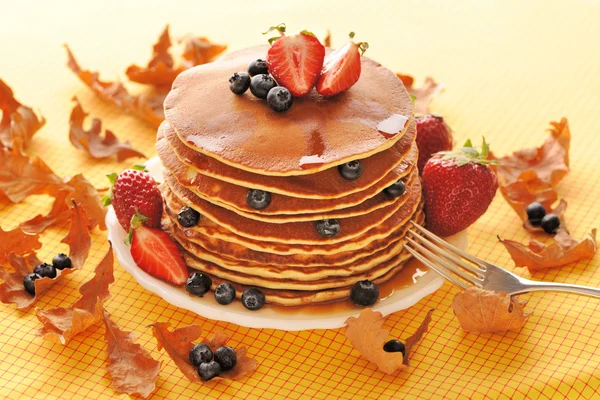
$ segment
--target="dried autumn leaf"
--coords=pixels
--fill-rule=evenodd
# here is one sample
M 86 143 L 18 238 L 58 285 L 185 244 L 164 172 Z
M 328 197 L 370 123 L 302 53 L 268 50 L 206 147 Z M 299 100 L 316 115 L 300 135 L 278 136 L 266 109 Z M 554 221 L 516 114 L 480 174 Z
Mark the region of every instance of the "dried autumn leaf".
M 324 38 L 323 43 L 324 47 L 328 48 L 331 47 L 331 31 L 328 29 L 325 37 Z
M 89 114 L 84 111 L 78 99 L 74 97 L 76 104 L 71 113 L 70 120 L 70 125 L 69 138 L 73 146 L 81 150 L 85 150 L 90 156 L 96 159 L 101 159 L 116 155 L 118 163 L 130 157 L 141 157 L 145 158 L 144 154 L 134 149 L 128 141 L 121 143 L 115 135 L 109 130 L 105 130 L 104 138 L 101 134 L 102 130 L 102 124 L 99 119 L 94 118 L 90 129 L 86 131 L 83 127 L 84 120 Z
M 427 330 L 428 325 L 431 318 L 431 310 L 428 314 L 416 333 L 407 340 L 406 357 L 400 352 L 387 352 L 382 349 L 389 336 L 389 331 L 382 329 L 384 319 L 380 312 L 375 312 L 370 309 L 366 309 L 357 317 L 351 317 L 346 320 L 345 336 L 356 350 L 358 350 L 363 357 L 377 366 L 380 371 L 387 374 L 393 374 L 407 368 L 411 349 L 422 337 Z
M 71 220 L 72 213 L 70 207 L 74 201 L 80 204 L 86 212 L 89 222 L 89 231 L 93 230 L 97 225 L 101 230 L 106 230 L 105 218 L 106 210 L 102 205 L 101 198 L 96 189 L 82 174 L 78 174 L 65 182 L 66 188 L 58 192 L 56 196 L 52 207 L 49 213 L 45 215 L 38 215 L 24 222 L 19 225 L 24 232 L 31 233 L 41 233 L 51 226 L 59 226 Z
M 65 188 L 63 180 L 58 176 L 40 159 L 36 157 L 32 159 L 21 153 L 19 148 L 16 146 L 11 150 L 4 148 L 0 148 L 0 164 L 2 167 L 0 170 L 0 193 L 5 195 L 11 202 L 17 203 L 34 194 L 46 194 L 54 196 L 61 190 Z
M 130 94 L 121 82 L 100 81 L 98 73 L 82 69 L 74 57 L 68 46 L 64 45 L 67 51 L 68 60 L 67 65 L 79 78 L 88 87 L 98 96 L 124 110 L 132 112 L 150 123 L 157 128 L 164 119 L 164 112 L 162 104 L 166 95 L 165 90 L 154 93 L 148 93 L 135 96 Z
M 496 292 L 485 290 L 475 287 L 470 287 L 461 293 L 457 293 L 453 300 L 452 306 L 454 313 L 458 319 L 463 330 L 476 333 L 491 333 L 502 332 L 508 330 L 518 330 L 522 328 L 531 313 L 524 313 L 524 307 L 527 302 L 510 296 L 503 292 Z
M 61 271 L 57 271 L 57 277 L 53 279 L 45 277 L 34 281 L 35 291 L 35 297 L 24 290 L 23 279 L 25 276 L 33 272 L 33 268 L 41 262 L 34 253 L 30 254 L 26 257 L 12 253 L 8 254 L 8 261 L 15 271 L 8 271 L 4 265 L 0 264 L 0 278 L 3 282 L 0 286 L 0 301 L 6 304 L 15 303 L 18 309 L 27 308 L 36 302 L 38 298 L 59 280 L 63 276 L 71 273 L 71 269 L 65 269 Z
M 11 252 L 17 255 L 27 255 L 33 253 L 41 248 L 41 243 L 37 234 L 28 234 L 18 227 L 8 231 L 4 231 L 0 226 L 0 265 L 5 264 L 8 260 L 8 256 Z
M 182 61 L 181 62 L 186 69 L 199 65 L 211 62 L 226 50 L 228 46 L 213 43 L 205 37 L 198 37 L 186 36 L 178 41 L 183 45 Z
M 193 342 L 200 337 L 202 330 L 200 326 L 196 325 L 192 325 L 176 329 L 172 331 L 168 330 L 170 322 L 157 322 L 151 325 L 154 337 L 157 341 L 157 347 L 159 351 L 164 348 L 182 373 L 192 382 L 201 382 L 196 369 L 189 361 L 189 352 L 194 345 Z
M 244 346 L 238 349 L 234 349 L 236 353 L 237 362 L 234 368 L 228 371 L 221 372 L 221 374 L 217 378 L 234 380 L 238 380 L 253 372 L 257 367 L 257 361 L 248 357 L 247 355 L 247 350 Z M 214 353 L 219 347 L 227 345 L 228 337 L 226 333 L 222 331 L 216 331 L 214 334 L 212 339 L 206 339 L 202 341 L 212 349 L 210 350 Z
M 527 246 L 515 241 L 500 239 L 500 242 L 506 247 L 517 267 L 527 267 L 531 273 L 544 269 L 558 267 L 584 259 L 593 258 L 597 250 L 596 241 L 596 228 L 584 239 L 578 240 L 571 237 L 565 229 L 559 229 L 552 244 L 546 245 L 535 240 L 532 238 Z
M 60 307 L 47 310 L 36 309 L 36 315 L 43 327 L 36 332 L 37 336 L 54 343 L 67 344 L 73 337 L 102 321 L 104 312 L 103 303 L 109 296 L 108 287 L 114 281 L 113 272 L 113 266 L 114 262 L 112 246 L 111 244 L 108 252 L 95 269 L 94 277 L 80 287 L 81 298 L 69 308 Z M 70 271 L 66 269 L 62 271 Z
M 500 185 L 505 186 L 518 181 L 534 181 L 538 179 L 550 186 L 555 186 L 569 171 L 569 162 L 570 132 L 567 119 L 563 117 L 560 122 L 551 122 L 550 135 L 541 147 L 525 149 L 517 151 L 510 155 L 497 159 L 501 164 L 494 167 L 499 179 Z
M 120 393 L 125 393 L 131 395 L 137 393 L 144 397 L 148 397 L 156 388 L 156 382 L 160 369 L 160 362 L 153 359 L 148 351 L 147 351 L 138 344 L 134 343 L 137 337 L 132 333 L 121 330 L 116 323 L 111 320 L 106 310 L 104 313 L 105 335 L 105 339 L 108 345 L 108 362 L 107 369 L 112 379 L 112 385 L 113 389 Z
M 409 367 L 409 361 L 412 354 L 412 348 L 421 340 L 423 336 L 428 330 L 429 323 L 431 322 L 431 317 L 434 310 L 432 309 L 427 313 L 425 318 L 415 333 L 404 341 L 405 346 L 404 364 Z
M 78 269 L 82 268 L 91 248 L 91 238 L 89 228 L 89 221 L 85 211 L 76 201 L 72 201 L 73 206 L 71 209 L 71 227 L 66 237 L 62 239 L 61 243 L 65 243 L 69 246 L 70 250 L 69 256 L 71 259 L 73 267 Z
M 46 122 L 44 118 L 41 114 L 37 113 L 31 108 L 23 105 L 15 99 L 13 92 L 9 86 L 0 78 L 0 110 L 2 113 L 2 119 L 0 119 L 0 145 L 9 148 L 13 148 L 15 137 L 26 147 L 33 136 Z
M 158 86 L 170 86 L 177 76 L 184 68 L 175 68 L 173 57 L 169 52 L 172 44 L 169 33 L 169 25 L 167 25 L 159 37 L 158 41 L 153 45 L 153 56 L 146 67 L 140 67 L 136 65 L 129 66 L 126 71 L 126 75 L 131 81 L 143 84 L 148 84 Z
M 420 88 L 414 87 L 414 78 L 409 75 L 405 75 L 397 73 L 398 78 L 401 80 L 409 93 L 414 99 L 414 114 L 429 114 L 430 112 L 429 106 L 432 100 L 436 97 L 443 91 L 445 86 L 436 82 L 430 77 L 425 78 L 424 84 Z

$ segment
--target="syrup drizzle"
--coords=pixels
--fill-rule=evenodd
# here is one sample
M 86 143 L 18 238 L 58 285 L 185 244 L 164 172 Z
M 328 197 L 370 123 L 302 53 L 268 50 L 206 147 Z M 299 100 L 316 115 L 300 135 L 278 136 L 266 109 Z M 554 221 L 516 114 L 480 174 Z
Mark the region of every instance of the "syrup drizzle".
M 302 157 L 299 162 L 299 167 L 302 169 L 309 169 L 321 166 L 326 162 L 322 157 L 325 150 L 325 144 L 322 137 L 320 129 L 315 129 L 310 134 L 310 138 L 308 142 L 309 150 L 308 152 L 310 155 Z

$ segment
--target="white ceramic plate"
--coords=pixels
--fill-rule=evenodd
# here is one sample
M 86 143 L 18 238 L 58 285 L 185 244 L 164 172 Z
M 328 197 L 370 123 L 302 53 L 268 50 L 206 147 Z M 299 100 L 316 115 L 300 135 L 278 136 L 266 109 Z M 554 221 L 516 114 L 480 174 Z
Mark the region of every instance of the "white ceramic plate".
M 117 221 L 114 211 L 111 207 L 107 215 L 108 238 L 112 243 L 118 261 L 144 288 L 158 295 L 171 304 L 194 312 L 201 316 L 215 320 L 233 323 L 250 328 L 268 328 L 292 331 L 315 329 L 335 329 L 343 326 L 346 318 L 360 314 L 360 310 L 347 307 L 331 307 L 331 312 L 324 306 L 319 306 L 319 312 L 315 314 L 314 308 L 295 307 L 289 310 L 282 307 L 270 308 L 268 305 L 257 311 L 249 311 L 238 301 L 226 306 L 219 305 L 210 292 L 202 298 L 189 295 L 183 287 L 177 287 L 155 278 L 138 268 L 132 258 L 128 247 L 124 243 L 126 233 Z M 426 296 L 434 292 L 442 286 L 444 278 L 430 270 L 417 279 L 415 283 L 394 289 L 393 293 L 371 308 L 385 315 L 410 307 Z M 162 168 L 159 159 L 155 157 L 146 163 L 146 167 L 157 181 L 162 181 Z M 466 230 L 446 240 L 465 250 L 467 243 Z

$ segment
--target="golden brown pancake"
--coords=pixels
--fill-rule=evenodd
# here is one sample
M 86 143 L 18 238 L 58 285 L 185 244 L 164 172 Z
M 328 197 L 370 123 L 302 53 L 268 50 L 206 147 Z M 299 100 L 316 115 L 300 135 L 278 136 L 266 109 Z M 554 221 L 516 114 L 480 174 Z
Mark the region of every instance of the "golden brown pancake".
M 241 96 L 232 94 L 228 86 L 228 80 L 234 72 L 245 71 L 249 61 L 265 57 L 268 46 L 258 46 L 231 53 L 214 62 L 188 69 L 178 76 L 164 103 L 165 117 L 185 144 L 195 150 L 239 169 L 272 176 L 287 176 L 312 174 L 355 159 L 363 159 L 389 148 L 405 134 L 413 115 L 412 100 L 401 82 L 393 72 L 366 57 L 361 57 L 361 76 L 357 83 L 347 91 L 330 98 L 321 97 L 314 90 L 304 98 L 295 98 L 293 107 L 285 113 L 273 112 L 264 101 L 247 92 Z
M 337 168 L 335 167 L 310 175 L 286 177 L 261 175 L 235 168 L 191 149 L 184 144 L 166 121 L 158 128 L 157 141 L 165 137 L 173 151 L 182 162 L 191 167 L 200 174 L 204 175 L 242 187 L 258 189 L 289 196 L 302 198 L 327 199 L 344 197 L 357 192 L 364 192 L 365 198 L 372 196 L 395 181 L 395 175 L 391 172 L 402 162 L 408 162 L 413 163 L 412 145 L 416 137 L 416 130 L 414 120 L 410 123 L 408 131 L 394 146 L 361 161 L 364 168 L 362 175 L 359 179 L 351 181 L 341 177 Z
M 325 264 L 320 265 L 308 264 L 294 266 L 282 264 L 276 265 L 262 264 L 256 261 L 242 261 L 226 257 L 222 254 L 210 252 L 198 245 L 188 240 L 175 229 L 173 223 L 167 230 L 183 248 L 200 260 L 207 261 L 227 270 L 251 275 L 259 277 L 281 279 L 290 279 L 302 281 L 315 281 L 327 277 L 355 275 L 377 267 L 380 264 L 392 258 L 402 251 L 405 241 L 405 234 L 411 224 L 407 224 L 401 228 L 402 234 L 395 240 L 391 240 L 387 247 L 373 254 L 346 263 L 340 258 L 344 253 L 334 255 L 322 260 Z M 415 222 L 419 223 L 422 218 L 418 218 Z
M 421 190 L 420 179 L 415 179 L 411 184 L 406 186 L 406 192 L 399 200 L 365 215 L 339 219 L 341 228 L 337 236 L 328 239 L 318 234 L 315 222 L 292 222 L 275 224 L 252 220 L 242 217 L 234 212 L 207 202 L 185 188 L 175 186 L 172 177 L 166 174 L 165 179 L 171 190 L 164 193 L 167 203 L 172 202 L 174 195 L 187 205 L 197 210 L 204 217 L 197 226 L 201 226 L 207 218 L 240 236 L 257 240 L 291 244 L 326 245 L 346 241 L 357 237 L 381 224 L 403 207 L 414 191 L 420 194 Z M 411 174 L 418 174 L 414 170 Z
M 352 252 L 365 247 L 376 241 L 380 241 L 381 244 L 375 251 L 386 246 L 385 239 L 391 235 L 414 214 L 423 208 L 421 192 L 413 191 L 404 206 L 385 221 L 361 236 L 345 242 L 319 246 L 261 241 L 240 236 L 208 219 L 201 218 L 201 224 L 192 228 L 181 228 L 182 232 L 188 239 L 204 246 L 209 250 L 215 252 L 227 252 L 231 244 L 244 247 L 259 253 L 269 253 L 283 255 L 304 255 L 308 256 L 319 255 L 326 255 L 347 252 Z M 168 186 L 163 185 L 162 190 L 165 197 L 165 211 L 173 220 L 177 220 L 177 211 L 185 204 L 171 194 Z M 235 251 L 240 251 L 238 247 Z

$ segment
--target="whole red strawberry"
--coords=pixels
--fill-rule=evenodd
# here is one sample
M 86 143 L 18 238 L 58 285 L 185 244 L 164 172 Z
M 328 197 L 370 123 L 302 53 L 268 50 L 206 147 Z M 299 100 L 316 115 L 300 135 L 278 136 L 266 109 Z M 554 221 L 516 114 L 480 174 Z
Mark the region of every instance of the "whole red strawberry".
M 333 96 L 347 90 L 358 81 L 361 73 L 361 62 L 360 57 L 368 48 L 368 43 L 364 42 L 356 43 L 352 40 L 354 37 L 354 31 L 349 34 L 350 40 L 342 47 L 331 53 L 324 61 L 320 77 L 316 86 L 318 93 L 325 96 Z
M 419 155 L 417 164 L 419 172 L 422 175 L 426 163 L 434 154 L 443 151 L 448 151 L 452 149 L 453 143 L 452 131 L 446 124 L 441 116 L 433 115 L 420 116 L 416 119 L 417 129 L 417 134 L 416 141 L 419 151 Z
M 481 153 L 472 146 L 470 139 L 462 148 L 455 152 L 442 152 L 435 155 L 425 165 L 422 178 L 425 201 L 426 227 L 432 232 L 440 236 L 449 236 L 464 230 L 484 214 L 494 197 L 498 186 L 496 175 L 492 171 L 488 165 L 496 162 L 487 159 L 489 148 L 484 138 Z
M 282 35 L 279 37 L 274 37 L 268 40 L 272 45 L 267 53 L 266 60 L 269 73 L 273 76 L 279 85 L 288 89 L 292 95 L 299 97 L 308 94 L 315 85 L 319 77 L 323 63 L 325 52 L 325 48 L 313 34 L 305 30 L 296 35 L 285 35 L 285 24 L 281 24 L 264 33 L 276 30 Z
M 154 179 L 142 168 L 130 169 L 121 172 L 118 176 L 114 173 L 107 176 L 113 185 L 110 197 L 105 199 L 105 205 L 112 204 L 119 223 L 127 232 L 130 228 L 130 222 L 133 216 L 137 213 L 141 214 L 147 217 L 144 225 L 155 228 L 159 228 L 163 209 L 162 195 Z

